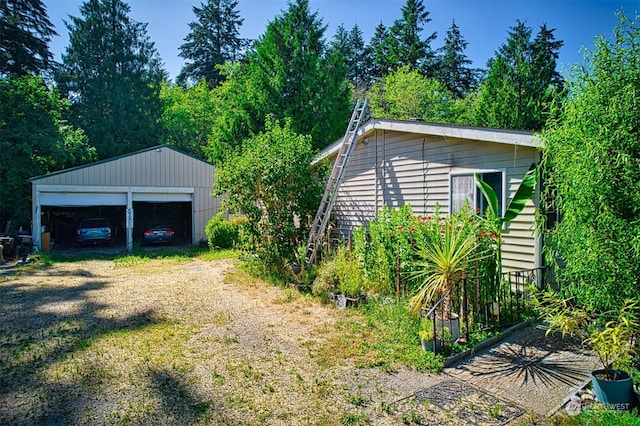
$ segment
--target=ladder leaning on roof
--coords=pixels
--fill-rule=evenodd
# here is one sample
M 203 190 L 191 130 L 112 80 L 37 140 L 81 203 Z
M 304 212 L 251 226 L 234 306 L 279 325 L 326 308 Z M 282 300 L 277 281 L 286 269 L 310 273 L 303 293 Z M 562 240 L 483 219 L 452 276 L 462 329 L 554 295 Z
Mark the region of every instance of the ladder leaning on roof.
M 338 189 L 344 177 L 344 171 L 357 140 L 357 133 L 360 126 L 367 114 L 368 109 L 368 99 L 358 100 L 354 109 L 349 123 L 326 186 L 322 199 L 310 230 L 306 250 L 306 267 L 309 268 L 313 263 L 315 259 L 317 248 L 321 245 L 322 239 L 329 221 L 330 215 L 336 200 Z

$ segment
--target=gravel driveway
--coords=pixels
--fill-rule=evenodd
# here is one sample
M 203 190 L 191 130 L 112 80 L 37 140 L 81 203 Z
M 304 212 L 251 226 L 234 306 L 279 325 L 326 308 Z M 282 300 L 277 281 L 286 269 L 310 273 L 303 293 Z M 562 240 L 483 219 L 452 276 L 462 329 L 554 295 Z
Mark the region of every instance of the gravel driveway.
M 460 424 L 454 417 L 404 397 L 442 379 L 436 376 L 402 369 L 390 373 L 370 368 L 357 368 L 355 359 L 333 359 L 322 352 L 325 341 L 336 338 L 336 323 L 345 313 L 289 290 L 269 285 L 238 271 L 232 260 L 164 259 L 129 261 L 98 260 L 61 262 L 54 265 L 5 270 L 0 275 L 0 424 L 348 424 L 395 424 L 427 417 L 439 424 Z
M 231 259 L 210 261 L 185 257 L 149 258 L 126 257 L 114 260 L 65 261 L 49 266 L 35 266 L 0 270 L 0 424 L 19 425 L 135 424 L 170 425 L 291 425 L 504 424 L 498 405 L 473 392 L 444 405 L 424 399 L 434 390 L 452 383 L 446 376 L 420 373 L 407 368 L 360 368 L 358 356 L 348 351 L 335 353 L 335 341 L 353 341 L 346 324 L 363 320 L 359 327 L 366 327 L 366 321 L 353 312 L 341 311 L 300 294 L 297 290 L 269 285 L 240 271 Z M 542 424 L 542 420 L 525 414 L 514 420 L 513 425 Z M 435 401 L 447 395 L 429 396 Z

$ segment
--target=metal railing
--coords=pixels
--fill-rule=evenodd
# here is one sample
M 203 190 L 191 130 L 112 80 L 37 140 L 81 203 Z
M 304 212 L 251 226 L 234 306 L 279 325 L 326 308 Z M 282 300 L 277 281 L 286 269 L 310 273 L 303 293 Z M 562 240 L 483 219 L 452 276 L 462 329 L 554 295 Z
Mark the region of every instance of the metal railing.
M 460 338 L 469 341 L 471 332 L 483 330 L 499 330 L 523 320 L 530 311 L 527 302 L 527 288 L 532 285 L 538 288 L 542 288 L 553 284 L 551 270 L 548 266 L 525 270 L 504 272 L 499 276 L 486 276 L 464 277 L 445 295 L 436 302 L 424 315 L 432 320 L 434 333 L 432 347 L 435 352 L 440 348 Z M 442 312 L 443 300 L 450 296 L 450 312 Z M 445 339 L 443 335 L 444 328 L 449 328 L 449 338 Z

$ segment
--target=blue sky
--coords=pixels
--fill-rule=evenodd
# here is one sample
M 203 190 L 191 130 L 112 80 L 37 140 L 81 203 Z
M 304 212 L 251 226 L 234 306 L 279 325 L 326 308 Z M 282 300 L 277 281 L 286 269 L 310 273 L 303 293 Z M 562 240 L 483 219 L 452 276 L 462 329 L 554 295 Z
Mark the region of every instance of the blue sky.
M 622 9 L 629 18 L 640 12 L 640 0 L 425 0 L 424 4 L 432 21 L 425 26 L 424 36 L 437 31 L 437 38 L 431 47 L 436 48 L 441 47 L 446 32 L 454 19 L 468 45 L 466 53 L 476 67 L 484 67 L 486 62 L 506 39 L 508 30 L 515 25 L 517 19 L 536 29 L 543 24 L 556 29 L 556 38 L 566 43 L 560 51 L 560 65 L 566 67 L 581 61 L 584 47 L 592 49 L 594 37 L 599 34 L 609 37 L 617 21 L 615 12 Z M 172 80 L 178 74 L 184 61 L 178 56 L 179 48 L 188 32 L 188 23 L 195 20 L 191 6 L 201 4 L 201 0 L 129 0 L 131 15 L 136 21 L 148 23 L 147 31 L 155 45 Z M 332 37 L 337 26 L 343 24 L 348 30 L 357 23 L 368 42 L 376 26 L 381 22 L 388 27 L 401 16 L 401 9 L 406 0 L 310 0 L 311 11 L 317 11 L 327 28 L 325 35 L 328 40 Z M 256 38 L 263 34 L 268 22 L 287 8 L 288 0 L 239 0 L 238 10 L 244 22 L 241 28 L 241 37 Z M 69 15 L 78 16 L 81 0 L 44 0 L 50 18 L 60 36 L 52 40 L 51 49 L 58 61 L 68 42 L 67 28 L 62 22 Z

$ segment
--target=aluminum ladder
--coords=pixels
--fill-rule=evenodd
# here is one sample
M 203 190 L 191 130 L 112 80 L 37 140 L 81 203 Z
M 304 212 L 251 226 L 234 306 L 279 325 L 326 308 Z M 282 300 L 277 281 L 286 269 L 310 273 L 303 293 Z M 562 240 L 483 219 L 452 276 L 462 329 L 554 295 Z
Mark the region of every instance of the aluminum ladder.
M 322 239 L 329 221 L 331 213 L 337 197 L 339 187 L 342 182 L 348 161 L 357 141 L 357 133 L 368 112 L 368 99 L 358 100 L 354 109 L 341 145 L 330 175 L 321 201 L 312 225 L 310 229 L 306 250 L 306 268 L 309 268 L 313 263 L 315 259 L 318 247 L 321 245 Z

